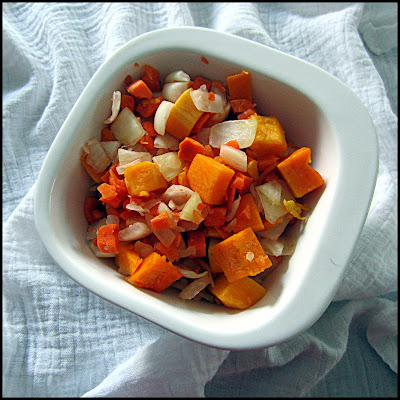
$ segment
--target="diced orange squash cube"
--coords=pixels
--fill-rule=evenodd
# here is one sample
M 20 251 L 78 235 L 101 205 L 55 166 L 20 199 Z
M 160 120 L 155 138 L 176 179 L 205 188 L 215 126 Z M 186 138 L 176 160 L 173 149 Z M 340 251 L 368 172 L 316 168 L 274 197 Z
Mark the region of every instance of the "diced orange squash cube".
M 227 82 L 229 94 L 229 100 L 241 99 L 245 99 L 252 103 L 252 94 L 251 77 L 250 73 L 246 71 L 243 71 L 239 74 L 233 75 L 227 77 Z
M 225 306 L 236 309 L 247 309 L 259 301 L 267 292 L 265 288 L 249 277 L 242 278 L 230 283 L 224 275 L 219 275 L 214 280 L 214 287 L 210 286 L 210 290 Z
M 174 136 L 179 139 L 182 140 L 190 134 L 194 126 L 203 113 L 203 111 L 199 111 L 194 104 L 192 99 L 190 93 L 193 89 L 189 88 L 180 96 L 171 109 L 169 116 L 166 123 L 166 131 Z
M 232 169 L 218 162 L 211 158 L 201 154 L 197 154 L 190 165 L 187 174 L 188 181 L 191 189 L 199 194 L 202 200 L 207 203 L 213 205 L 220 205 L 226 201 L 226 191 L 231 180 L 235 173 Z
M 167 261 L 165 256 L 162 256 L 155 252 L 153 252 L 146 256 L 143 260 L 139 267 L 133 274 L 126 278 L 127 281 L 137 287 L 144 288 L 160 293 L 168 287 L 174 282 L 183 276 L 179 269 L 170 262 Z
M 234 218 L 237 218 L 237 222 L 233 230 L 235 234 L 251 226 L 254 232 L 259 231 L 265 229 L 261 219 L 257 206 L 251 193 L 247 193 L 241 197 L 239 206 Z
M 125 271 L 131 276 L 136 270 L 141 263 L 142 259 L 137 253 L 134 249 L 134 246 L 128 243 L 124 243 L 120 242 L 119 252 L 116 257 L 116 262 L 119 267 Z
M 296 198 L 299 198 L 324 184 L 324 180 L 320 174 L 309 165 L 311 162 L 311 151 L 308 147 L 303 147 L 290 154 L 287 158 L 277 165 L 277 168 L 288 185 L 291 191 Z
M 139 196 L 141 192 L 149 192 L 160 189 L 166 189 L 168 185 L 167 182 L 154 162 L 146 161 L 127 167 L 124 172 L 126 185 L 129 195 L 134 196 Z
M 255 276 L 271 266 L 272 263 L 264 251 L 252 228 L 247 228 L 212 246 L 209 250 L 209 258 L 211 270 L 216 272 L 221 268 L 230 283 L 247 276 Z
M 272 116 L 269 117 L 256 115 L 252 115 L 248 119 L 257 119 L 258 123 L 257 124 L 256 136 L 250 148 L 256 153 L 259 158 L 268 155 L 273 155 L 281 158 L 285 153 L 287 149 L 287 144 L 284 131 L 280 123 L 276 117 Z

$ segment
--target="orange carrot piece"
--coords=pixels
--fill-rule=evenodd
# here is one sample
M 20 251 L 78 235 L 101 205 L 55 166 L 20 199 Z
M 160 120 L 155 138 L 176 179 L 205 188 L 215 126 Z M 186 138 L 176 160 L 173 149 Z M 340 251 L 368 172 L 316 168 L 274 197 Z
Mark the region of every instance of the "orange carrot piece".
M 196 251 L 195 255 L 189 256 L 193 258 L 196 257 L 206 257 L 206 247 L 205 234 L 204 230 L 195 230 L 193 231 L 189 231 L 188 238 L 188 247 L 193 246 L 195 247 Z
M 171 245 L 168 248 L 160 242 L 155 243 L 155 249 L 165 256 L 171 262 L 175 261 L 178 258 L 179 254 L 178 246 L 179 246 L 183 239 L 181 234 L 177 234 L 175 238 Z
M 291 154 L 278 165 L 277 168 L 288 185 L 294 196 L 297 198 L 301 197 L 324 184 L 324 180 L 318 172 L 309 165 L 311 162 L 311 152 L 310 148 L 304 147 L 297 150 Z
M 214 158 L 214 153 L 212 147 L 208 144 L 204 146 L 205 153 L 203 154 L 208 157 Z
M 206 217 L 203 222 L 205 226 L 210 227 L 219 227 L 225 224 L 225 219 L 227 212 L 227 207 L 223 206 L 218 206 L 220 207 L 213 207 L 212 209 L 212 213 L 209 213 Z
M 118 194 L 115 186 L 105 183 L 102 184 L 98 186 L 98 190 L 102 195 L 103 196 L 99 198 L 103 203 L 111 205 L 113 208 L 117 208 L 120 204 L 121 200 L 118 196 Z
M 106 127 L 102 129 L 101 134 L 101 141 L 103 142 L 110 141 L 114 141 L 116 140 L 112 133 L 111 129 L 107 127 Z
M 142 260 L 143 261 L 137 270 L 131 276 L 124 278 L 130 283 L 139 288 L 145 288 L 160 293 L 174 282 L 183 276 L 179 269 L 170 262 L 167 261 L 165 256 L 161 256 L 156 252 L 152 252 Z
M 208 204 L 216 205 L 220 205 L 224 203 L 226 199 L 226 192 L 229 184 L 235 173 L 232 169 L 207 156 L 200 154 L 196 154 L 188 170 L 187 175 L 191 189 L 199 193 L 202 200 Z
M 155 115 L 156 112 L 163 99 L 162 96 L 161 96 L 149 99 L 145 98 L 137 105 L 136 110 L 143 118 L 149 118 Z
M 97 198 L 86 198 L 84 206 L 84 213 L 87 220 L 89 224 L 91 224 L 104 217 L 105 217 L 105 213 L 98 210 L 99 202 Z
M 155 138 L 157 135 L 157 133 L 154 128 L 154 122 L 152 121 L 144 121 L 143 123 L 142 121 L 142 126 L 145 131 L 151 136 L 149 137 Z
M 267 170 L 272 171 L 277 166 L 279 158 L 277 156 L 271 155 L 268 155 L 261 157 L 257 160 L 258 162 L 258 168 L 260 172 Z
M 237 119 L 239 120 L 243 119 L 246 119 L 252 115 L 257 115 L 257 112 L 253 109 L 247 109 L 247 110 L 237 115 Z
M 129 108 L 132 112 L 133 114 L 135 107 L 135 102 L 134 98 L 130 95 L 125 95 L 125 94 L 121 96 L 121 108 L 120 106 L 121 112 L 125 107 Z
M 204 83 L 206 86 L 206 90 L 209 91 L 211 86 L 211 81 L 208 79 L 200 76 L 196 76 L 194 79 L 192 87 L 194 90 L 199 89 Z
M 229 100 L 241 99 L 245 99 L 252 103 L 252 92 L 251 77 L 250 73 L 246 71 L 242 71 L 241 73 L 227 77 L 226 81 L 228 86 L 229 96 Z
M 114 253 L 119 254 L 120 242 L 118 236 L 119 230 L 119 226 L 116 224 L 108 224 L 100 227 L 97 233 L 97 245 L 100 251 L 104 253 Z
M 253 178 L 246 175 L 245 175 L 239 171 L 236 171 L 234 178 L 232 181 L 232 186 L 234 186 L 237 190 L 239 194 L 242 194 L 248 192 L 251 184 L 253 182 Z
M 213 82 L 212 80 L 212 85 L 213 85 L 218 89 L 223 92 L 226 92 L 226 88 L 219 82 L 215 80 Z
M 231 147 L 232 147 L 236 149 L 240 149 L 240 147 L 237 141 L 238 140 L 230 140 L 232 141 L 228 141 L 228 142 L 224 144 Z
M 235 234 L 236 233 L 249 227 L 251 227 L 255 233 L 256 232 L 265 229 L 261 219 L 257 206 L 251 193 L 245 193 L 241 198 L 239 206 L 235 216 L 237 218 L 237 222 L 233 230 Z
M 155 68 L 149 65 L 145 64 L 144 67 L 144 73 L 142 77 L 142 79 L 153 92 L 159 92 L 161 89 L 160 75 L 159 71 Z
M 204 126 L 207 122 L 214 114 L 215 113 L 205 112 L 200 116 L 200 117 L 195 124 L 192 129 L 192 133 L 198 133 L 202 130 Z
M 152 226 L 155 231 L 170 228 L 172 224 L 172 222 L 169 217 L 167 211 L 164 211 L 159 214 L 150 220 Z
M 192 162 L 194 157 L 197 155 L 195 154 L 200 154 L 204 155 L 205 153 L 204 146 L 199 142 L 189 137 L 186 137 L 179 145 L 178 158 L 187 161 Z
M 136 252 L 132 244 L 124 243 L 120 243 L 119 251 L 116 257 L 116 264 L 130 275 L 134 273 L 141 263 L 142 259 Z
M 132 81 L 132 77 L 131 75 L 127 75 L 124 80 L 124 84 L 127 85 L 129 85 Z
M 141 99 L 143 98 L 150 99 L 154 96 L 152 92 L 143 80 L 138 80 L 134 82 L 127 88 L 129 94 Z
M 154 150 L 155 149 L 154 144 L 154 140 L 149 134 L 145 134 L 139 141 L 140 144 L 148 151 Z
M 230 186 L 228 189 L 227 197 L 227 201 L 226 206 L 227 204 L 228 209 L 230 209 L 234 200 L 236 192 L 236 188 L 234 186 Z
M 249 109 L 254 109 L 256 105 L 254 104 L 250 101 L 246 99 L 231 99 L 230 102 L 232 109 L 235 114 L 239 114 Z

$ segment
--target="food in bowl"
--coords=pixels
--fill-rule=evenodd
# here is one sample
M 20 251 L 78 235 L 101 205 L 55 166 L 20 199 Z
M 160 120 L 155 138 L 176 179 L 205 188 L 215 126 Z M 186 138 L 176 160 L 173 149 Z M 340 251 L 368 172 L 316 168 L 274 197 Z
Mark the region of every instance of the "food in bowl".
M 185 70 L 170 71 L 162 84 L 159 71 L 150 65 L 145 65 L 143 76 L 132 82 L 131 76 L 126 76 L 124 91 L 114 91 L 111 103 L 111 115 L 105 119 L 100 140 L 93 136 L 82 149 L 81 161 L 94 182 L 83 208 L 89 225 L 86 238 L 89 246 L 98 258 L 115 258 L 115 267 L 131 285 L 160 293 L 169 287 L 179 288 L 182 300 L 202 300 L 241 310 L 249 308 L 265 296 L 266 290 L 262 285 L 263 279 L 281 263 L 283 257 L 293 254 L 297 238 L 287 234 L 295 222 L 304 223 L 311 208 L 302 203 L 302 197 L 324 185 L 324 179 L 311 165 L 311 149 L 287 142 L 284 130 L 278 118 L 259 114 L 253 101 L 250 71 L 243 71 L 227 76 L 225 82 L 198 75 L 192 77 Z

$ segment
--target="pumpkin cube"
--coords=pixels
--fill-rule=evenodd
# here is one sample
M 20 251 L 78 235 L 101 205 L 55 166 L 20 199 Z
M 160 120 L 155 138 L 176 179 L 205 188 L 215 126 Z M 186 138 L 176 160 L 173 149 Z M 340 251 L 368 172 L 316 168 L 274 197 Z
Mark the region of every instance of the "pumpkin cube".
M 247 276 L 255 276 L 271 266 L 272 263 L 266 254 L 261 245 L 253 230 L 249 227 L 235 234 L 215 245 L 209 248 L 209 259 L 211 271 L 217 271 L 222 270 L 230 283 Z
M 231 180 L 235 173 L 235 171 L 210 157 L 200 154 L 196 154 L 188 170 L 187 175 L 188 181 L 191 189 L 199 194 L 202 200 L 207 203 L 213 205 L 222 205 L 226 200 L 226 191 Z
M 180 140 L 182 140 L 190 134 L 194 126 L 200 117 L 203 115 L 203 111 L 199 111 L 193 102 L 190 94 L 193 89 L 189 88 L 180 96 L 172 107 L 166 123 L 166 131 Z
M 299 198 L 324 184 L 324 180 L 319 173 L 310 166 L 311 160 L 311 149 L 304 147 L 297 150 L 291 154 L 280 163 L 277 166 L 277 168 L 288 185 L 291 191 L 296 198 Z
M 287 149 L 287 144 L 284 131 L 280 123 L 276 117 L 272 116 L 269 117 L 256 115 L 252 115 L 248 119 L 257 119 L 257 125 L 256 136 L 253 143 L 250 147 L 257 155 L 259 157 L 270 155 L 281 157 L 284 155 Z
M 242 278 L 230 283 L 224 275 L 219 275 L 214 281 L 214 287 L 210 286 L 210 290 L 225 306 L 236 309 L 247 309 L 259 301 L 267 292 L 265 288 L 249 277 Z
M 160 189 L 167 189 L 167 182 L 161 173 L 155 163 L 149 161 L 145 161 L 128 167 L 126 168 L 124 173 L 126 185 L 129 195 L 134 196 L 139 196 L 141 192 L 149 192 Z
M 237 218 L 237 222 L 233 230 L 235 234 L 251 226 L 254 232 L 259 231 L 265 229 L 259 213 L 257 206 L 251 193 L 247 193 L 241 197 L 240 203 L 234 218 Z
M 116 257 L 116 262 L 118 266 L 125 271 L 131 276 L 136 270 L 141 263 L 142 259 L 136 252 L 133 245 L 126 243 L 121 242 L 120 245 L 119 252 Z
M 125 278 L 127 281 L 137 287 L 144 288 L 160 293 L 174 282 L 183 276 L 179 269 L 170 262 L 167 261 L 165 256 L 162 256 L 155 252 L 153 252 L 144 258 L 138 269 L 130 276 Z

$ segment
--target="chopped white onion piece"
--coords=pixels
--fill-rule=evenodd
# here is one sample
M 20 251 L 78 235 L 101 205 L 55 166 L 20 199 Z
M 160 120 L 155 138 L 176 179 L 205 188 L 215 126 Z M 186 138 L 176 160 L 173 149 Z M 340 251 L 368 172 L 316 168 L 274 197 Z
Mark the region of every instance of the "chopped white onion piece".
M 251 146 L 256 136 L 257 124 L 256 118 L 251 120 L 243 119 L 239 120 L 226 121 L 216 124 L 212 126 L 209 139 L 209 143 L 212 147 L 219 148 L 224 144 L 232 140 L 236 140 L 238 143 L 240 148 L 246 148 Z
M 267 238 L 274 240 L 278 239 L 284 231 L 288 224 L 292 218 L 292 216 L 288 213 L 283 217 L 283 221 L 277 225 L 270 229 L 266 230 L 258 231 L 257 233 L 260 237 Z
M 125 107 L 119 114 L 115 121 L 111 125 L 111 130 L 115 138 L 123 144 L 132 146 L 136 144 L 146 132 L 143 128 L 140 121 L 136 117 L 128 107 Z
M 215 94 L 220 96 L 223 102 L 224 107 L 225 105 L 227 100 L 226 95 L 226 89 L 225 91 L 220 89 L 220 87 L 213 81 L 210 88 L 210 92 L 216 93 Z
M 104 124 L 109 124 L 113 122 L 116 118 L 117 117 L 120 110 L 121 102 L 121 92 L 119 91 L 115 91 L 114 90 L 112 99 L 111 116 L 107 118 L 104 122 Z
M 191 270 L 186 269 L 178 267 L 177 267 L 182 274 L 185 278 L 196 279 L 200 278 L 208 274 L 208 271 L 204 271 L 204 272 L 198 274 Z
M 162 97 L 167 101 L 171 101 L 169 102 L 175 103 L 185 90 L 188 89 L 188 82 L 173 82 L 169 83 L 166 83 L 163 88 L 162 93 Z
M 142 242 L 139 240 L 137 240 L 134 244 L 134 249 L 139 256 L 139 257 L 144 258 L 148 255 L 155 251 L 154 250 L 153 246 L 150 245 Z
M 278 180 L 273 180 L 262 185 L 258 186 L 258 190 L 262 192 L 270 201 L 273 205 L 277 205 L 280 204 L 282 188 L 280 184 L 276 181 Z
M 210 118 L 207 122 L 207 126 L 210 127 L 214 125 L 222 122 L 226 120 L 231 110 L 231 106 L 230 102 L 228 102 L 224 105 L 223 112 L 214 114 Z
M 277 240 L 272 240 L 268 238 L 260 238 L 259 241 L 263 249 L 267 255 L 275 256 L 277 257 L 281 255 L 282 255 L 282 251 L 284 247 L 284 245 L 281 241 Z
M 93 244 L 93 241 L 90 241 L 88 245 L 89 247 L 94 253 L 98 258 L 114 258 L 116 255 L 116 253 L 104 253 L 100 251 L 98 247 Z
M 147 152 L 139 152 L 120 148 L 119 150 L 118 148 L 118 160 L 120 165 L 124 165 L 132 162 L 133 161 L 139 160 L 144 161 L 151 161 L 151 155 Z
M 106 219 L 107 218 L 103 218 L 89 225 L 87 231 L 86 239 L 88 240 L 92 240 L 97 236 L 97 232 L 100 227 L 107 224 Z
M 182 227 L 186 233 L 188 231 L 197 230 L 199 225 L 191 221 L 181 220 L 178 223 L 178 227 Z
M 127 167 L 146 161 L 151 161 L 152 157 L 150 153 L 146 152 L 140 152 L 125 150 L 126 149 L 118 149 L 118 154 L 119 164 L 116 168 L 118 174 L 123 175 Z
M 243 172 L 247 172 L 247 155 L 244 151 L 237 149 L 233 147 L 222 144 L 220 150 L 220 157 L 229 165 L 238 170 Z
M 228 232 L 233 231 L 233 230 L 235 227 L 237 223 L 237 218 L 234 218 L 224 229 Z
M 154 141 L 154 147 L 156 148 L 160 148 L 172 150 L 179 150 L 179 143 L 180 143 L 179 139 L 168 133 L 163 134 L 165 135 L 157 135 Z
M 121 144 L 119 141 L 101 141 L 100 144 L 107 155 L 111 160 L 113 162 L 115 162 L 117 158 L 118 150 Z
M 163 100 L 157 109 L 155 114 L 154 117 L 154 128 L 157 133 L 161 135 L 165 135 L 165 126 L 171 110 L 174 105 L 174 103 L 166 100 Z
M 180 213 L 180 219 L 193 222 L 197 224 L 201 222 L 200 220 L 196 219 L 195 220 L 194 214 L 195 210 L 197 212 L 198 216 L 202 220 L 204 219 L 202 215 L 200 210 L 198 209 L 198 205 L 202 203 L 202 200 L 200 196 L 197 192 L 194 192 L 194 193 L 190 198 L 185 205 L 185 206 Z
M 111 162 L 111 159 L 110 159 L 100 143 L 96 138 L 93 138 L 88 141 L 84 147 L 84 150 L 87 154 L 86 161 L 93 169 L 97 173 L 103 172 L 108 166 Z
M 226 223 L 227 222 L 231 221 L 234 217 L 235 216 L 240 204 L 241 198 L 240 194 L 239 196 L 238 194 L 238 198 L 233 201 L 230 209 L 225 218 Z
M 207 275 L 195 280 L 189 284 L 186 288 L 182 290 L 178 296 L 182 299 L 187 300 L 191 299 L 197 295 L 197 294 L 211 283 L 211 279 L 208 273 Z
M 107 215 L 106 220 L 106 224 L 114 224 L 119 225 L 120 219 L 117 215 L 109 214 L 111 215 Z
M 181 173 L 184 169 L 185 164 L 178 156 L 178 152 L 169 152 L 164 154 L 153 157 L 153 161 L 157 166 L 161 173 L 167 181 L 170 181 Z
M 174 184 L 167 188 L 161 197 L 164 202 L 166 202 L 173 201 L 176 206 L 184 204 L 189 200 L 194 193 L 194 191 L 187 187 L 182 185 L 178 185 Z
M 198 141 L 203 145 L 208 145 L 209 143 L 209 138 L 211 130 L 211 128 L 202 128 L 198 134 L 196 135 L 197 141 Z
M 131 241 L 141 239 L 153 233 L 151 229 L 148 227 L 147 223 L 139 222 L 134 222 L 133 224 L 124 229 L 119 231 L 118 236 L 119 240 L 122 241 Z
M 190 77 L 188 74 L 181 70 L 176 70 L 178 71 L 174 71 L 167 75 L 167 76 L 165 79 L 165 83 L 180 82 L 188 82 L 190 81 Z
M 209 99 L 210 94 L 203 84 L 199 89 L 193 90 L 189 93 L 195 106 L 199 110 L 205 112 L 218 113 L 222 113 L 224 109 L 224 104 L 223 100 L 220 95 L 214 93 L 214 101 Z

